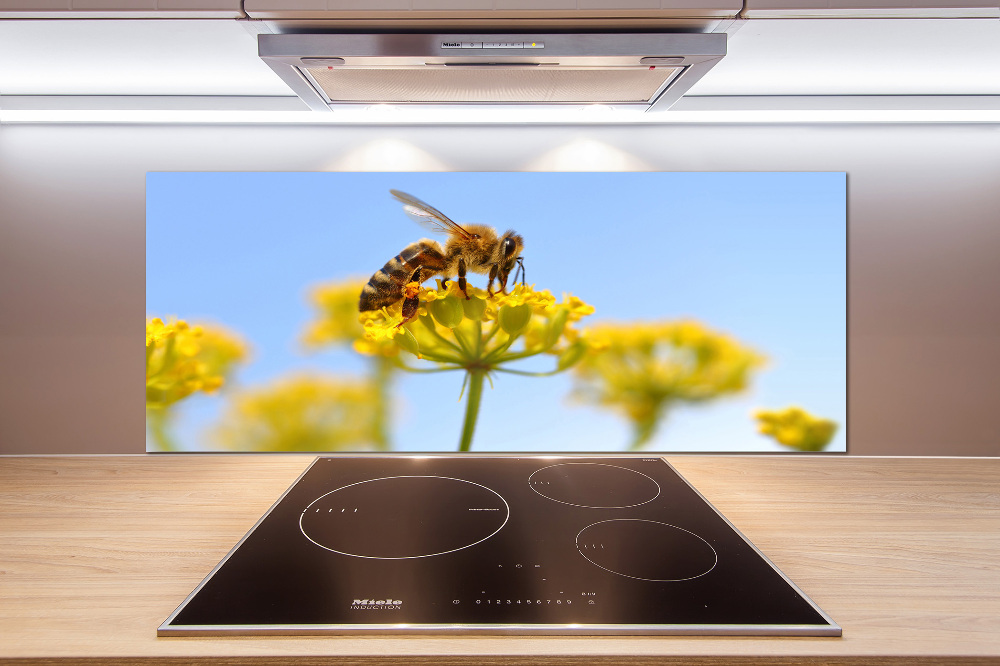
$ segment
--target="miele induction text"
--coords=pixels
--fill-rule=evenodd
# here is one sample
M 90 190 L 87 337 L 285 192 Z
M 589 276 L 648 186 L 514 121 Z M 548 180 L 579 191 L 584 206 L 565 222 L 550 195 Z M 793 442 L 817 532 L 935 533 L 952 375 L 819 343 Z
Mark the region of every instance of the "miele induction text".
M 399 600 L 386 599 L 382 600 L 370 599 L 355 599 L 351 605 L 351 610 L 399 610 L 403 602 Z

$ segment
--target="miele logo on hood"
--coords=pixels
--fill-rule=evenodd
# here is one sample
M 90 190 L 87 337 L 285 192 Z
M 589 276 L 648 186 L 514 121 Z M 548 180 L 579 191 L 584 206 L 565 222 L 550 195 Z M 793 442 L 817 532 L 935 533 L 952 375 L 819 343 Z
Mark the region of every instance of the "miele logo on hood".
M 399 600 L 388 599 L 354 599 L 351 605 L 351 610 L 400 610 L 403 602 Z

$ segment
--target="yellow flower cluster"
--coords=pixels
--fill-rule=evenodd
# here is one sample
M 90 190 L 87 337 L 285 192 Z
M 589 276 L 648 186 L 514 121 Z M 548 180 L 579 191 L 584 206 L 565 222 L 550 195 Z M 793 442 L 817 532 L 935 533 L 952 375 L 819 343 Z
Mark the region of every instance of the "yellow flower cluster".
M 326 451 L 370 449 L 375 445 L 376 431 L 377 392 L 373 384 L 365 380 L 303 375 L 282 379 L 269 386 L 236 394 L 213 436 L 225 448 L 246 451 Z
M 210 393 L 222 386 L 234 363 L 245 358 L 247 354 L 246 345 L 235 335 L 218 327 L 192 326 L 182 320 L 166 322 L 159 318 L 146 318 L 146 408 L 158 409 L 167 407 L 197 391 Z
M 354 278 L 343 280 L 313 287 L 309 295 L 309 300 L 318 311 L 317 319 L 309 323 L 303 336 L 305 346 L 314 348 L 334 344 L 350 343 L 362 337 L 363 330 L 357 318 L 359 296 L 365 283 L 364 279 Z
M 393 359 L 397 366 L 409 371 L 432 372 L 461 370 L 466 373 L 463 391 L 467 397 L 465 417 L 459 443 L 459 451 L 470 451 L 480 404 L 484 378 L 491 376 L 494 371 L 533 376 L 547 376 L 566 370 L 581 359 L 587 348 L 586 340 L 572 325 L 593 312 L 593 308 L 577 298 L 567 295 L 560 303 L 549 291 L 536 291 L 533 286 L 518 284 L 508 293 L 492 294 L 469 285 L 464 294 L 455 280 L 444 286 L 438 280 L 437 287 L 419 287 L 415 282 L 407 285 L 410 295 L 419 298 L 416 314 L 407 321 L 403 320 L 402 301 L 376 311 L 360 313 L 366 342 L 375 349 L 366 353 L 384 353 L 383 349 L 390 345 L 437 364 L 436 368 L 424 369 L 410 367 L 399 358 Z M 503 367 L 509 363 L 542 354 L 556 356 L 555 368 L 545 372 L 531 372 Z
M 575 368 L 576 395 L 586 401 L 620 410 L 632 423 L 636 432 L 631 448 L 640 448 L 651 439 L 660 421 L 672 407 L 680 403 L 698 403 L 746 389 L 752 371 L 764 364 L 764 357 L 728 336 L 711 330 L 695 321 L 647 323 L 607 323 L 595 325 L 586 331 L 590 346 L 595 351 L 586 355 Z
M 398 354 L 399 347 L 384 336 L 377 340 L 367 335 L 358 314 L 358 302 L 365 280 L 358 278 L 349 278 L 313 288 L 310 294 L 310 301 L 318 311 L 317 318 L 308 324 L 302 339 L 306 347 L 314 349 L 330 345 L 349 344 L 358 352 L 366 355 L 391 357 Z
M 759 432 L 773 438 L 782 445 L 801 451 L 813 452 L 822 450 L 830 443 L 838 428 L 838 424 L 831 420 L 819 418 L 798 407 L 790 407 L 783 410 L 758 410 L 753 415 L 757 419 Z
M 453 280 L 442 288 L 439 281 L 437 287 L 420 287 L 418 314 L 408 322 L 402 322 L 401 301 L 379 311 L 360 313 L 366 341 L 376 345 L 391 341 L 418 357 L 459 368 L 482 370 L 488 372 L 507 362 L 544 353 L 558 356 L 557 371 L 567 368 L 582 357 L 585 345 L 573 324 L 593 312 L 593 308 L 572 295 L 559 301 L 547 290 L 536 291 L 533 286 L 518 284 L 508 293 L 489 294 L 484 289 L 467 286 L 468 300 Z

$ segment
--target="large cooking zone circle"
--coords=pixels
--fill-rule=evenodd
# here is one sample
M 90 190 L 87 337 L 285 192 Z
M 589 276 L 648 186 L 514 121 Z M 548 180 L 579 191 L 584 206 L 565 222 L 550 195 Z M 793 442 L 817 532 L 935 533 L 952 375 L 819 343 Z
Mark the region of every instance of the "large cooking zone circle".
M 299 524 L 304 536 L 321 548 L 352 557 L 389 560 L 428 557 L 452 552 L 473 546 L 493 536 L 505 525 L 509 517 L 508 503 L 495 491 L 476 483 L 455 478 L 436 476 L 395 476 L 372 479 L 348 485 L 326 493 L 309 504 L 300 515 Z
M 624 467 L 599 463 L 561 463 L 542 468 L 531 474 L 528 480 L 529 487 L 539 495 L 560 503 L 587 508 L 625 508 L 637 506 L 651 501 L 660 495 L 660 486 L 649 476 Z
M 705 539 L 689 531 L 663 522 L 640 519 L 612 519 L 591 524 L 579 532 L 576 539 L 577 550 L 583 557 L 600 568 L 615 574 L 639 580 L 659 582 L 675 582 L 693 579 L 705 575 L 714 569 L 718 561 L 717 552 Z

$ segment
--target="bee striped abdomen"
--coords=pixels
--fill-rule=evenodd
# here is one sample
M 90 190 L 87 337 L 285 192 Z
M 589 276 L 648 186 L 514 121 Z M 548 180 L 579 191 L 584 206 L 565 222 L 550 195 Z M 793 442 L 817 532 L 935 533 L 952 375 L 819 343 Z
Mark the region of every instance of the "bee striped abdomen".
M 421 268 L 420 280 L 424 281 L 442 270 L 445 264 L 443 254 L 437 242 L 424 239 L 410 244 L 388 262 L 370 278 L 369 282 L 363 287 L 359 302 L 359 311 L 377 310 L 403 298 L 403 288 L 413 275 L 417 268 Z

